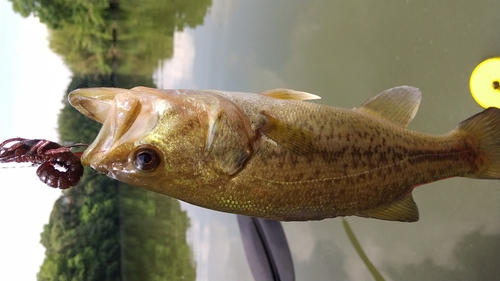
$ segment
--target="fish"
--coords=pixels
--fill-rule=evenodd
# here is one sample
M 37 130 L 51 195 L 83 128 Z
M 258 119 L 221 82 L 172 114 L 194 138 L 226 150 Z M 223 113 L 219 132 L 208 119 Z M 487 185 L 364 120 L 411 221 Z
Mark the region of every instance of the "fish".
M 69 94 L 69 103 L 83 114 L 102 124 L 100 132 L 81 157 L 82 164 L 121 182 L 173 197 L 191 204 L 218 211 L 274 220 L 287 221 L 319 220 L 341 216 L 355 216 L 393 221 L 414 222 L 419 219 L 419 212 L 411 193 L 416 186 L 451 177 L 464 177 L 482 179 L 500 179 L 500 108 L 489 108 L 465 120 L 447 134 L 433 135 L 408 130 L 407 126 L 417 113 L 422 94 L 419 89 L 411 86 L 399 86 L 384 91 L 367 101 L 359 108 L 338 108 L 307 101 L 317 99 L 318 95 L 287 89 L 273 89 L 258 94 L 209 90 L 167 90 L 139 87 L 130 89 L 108 88 L 77 89 Z

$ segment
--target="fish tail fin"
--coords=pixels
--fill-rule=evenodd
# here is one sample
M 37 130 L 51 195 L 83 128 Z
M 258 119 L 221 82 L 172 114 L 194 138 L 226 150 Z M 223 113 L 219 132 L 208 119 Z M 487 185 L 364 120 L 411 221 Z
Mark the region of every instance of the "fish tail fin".
M 479 154 L 476 160 L 477 169 L 475 173 L 470 175 L 470 177 L 488 179 L 500 179 L 500 109 L 491 107 L 471 117 L 460 123 L 457 129 L 460 131 L 473 135 L 477 142 L 479 149 Z

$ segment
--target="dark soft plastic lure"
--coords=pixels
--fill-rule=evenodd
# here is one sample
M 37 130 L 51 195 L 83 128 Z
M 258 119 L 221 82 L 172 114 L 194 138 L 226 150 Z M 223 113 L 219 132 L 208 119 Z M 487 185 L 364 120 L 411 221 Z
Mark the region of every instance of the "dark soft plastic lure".
M 11 162 L 22 163 L 26 162 L 35 165 L 40 165 L 36 172 L 41 181 L 51 187 L 63 189 L 66 189 L 77 184 L 83 175 L 84 169 L 77 154 L 71 152 L 71 148 L 77 146 L 87 146 L 82 144 L 78 144 L 70 146 L 62 146 L 57 143 L 46 140 L 36 139 L 12 138 L 0 143 L 0 163 L 6 163 Z M 64 170 L 59 170 L 56 166 L 60 167 Z

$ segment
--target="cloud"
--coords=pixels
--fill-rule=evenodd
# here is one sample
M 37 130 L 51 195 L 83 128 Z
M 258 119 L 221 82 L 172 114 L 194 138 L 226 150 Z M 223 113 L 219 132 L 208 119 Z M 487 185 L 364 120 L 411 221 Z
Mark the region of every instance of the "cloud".
M 231 0 L 223 0 L 219 1 L 214 1 L 210 11 L 210 18 L 214 23 L 222 25 L 225 25 L 230 21 L 235 9 L 237 8 L 238 2 Z
M 57 139 L 55 129 L 57 125 L 57 115 L 62 105 L 61 100 L 70 80 L 71 73 L 64 65 L 61 58 L 55 54 L 49 49 L 47 40 L 48 32 L 45 26 L 34 17 L 30 17 L 21 22 L 19 29 L 20 30 L 18 38 L 15 44 L 19 56 L 18 61 L 21 71 L 20 75 L 17 79 L 15 87 L 15 93 L 16 97 L 15 106 L 15 114 L 16 130 L 25 131 L 23 135 L 25 137 Z
M 16 30 L 15 36 L 2 39 L 2 45 L 9 50 L 7 64 L 0 65 L 2 70 L 9 78 L 2 87 L 9 89 L 7 93 L 2 93 L 2 106 L 3 118 L 8 125 L 2 127 L 0 134 L 0 140 L 14 137 L 41 138 L 57 140 L 56 125 L 57 115 L 61 106 L 61 99 L 69 81 L 70 73 L 63 64 L 61 58 L 51 52 L 48 47 L 46 27 L 32 17 L 24 19 L 10 11 L 9 21 L 4 24 L 10 29 Z M 20 168 L 18 169 L 0 169 L 0 177 L 5 184 L 0 194 L 1 218 L 7 230 L 4 234 L 6 243 L 0 243 L 3 255 L 0 255 L 0 263 L 8 265 L 0 274 L 0 280 L 29 280 L 34 279 L 45 256 L 45 250 L 40 243 L 40 234 L 43 230 L 43 225 L 48 222 L 53 203 L 61 194 L 59 190 L 54 190 L 41 183 L 35 174 L 35 168 Z
M 161 63 L 160 68 L 155 72 L 154 77 L 157 81 L 157 86 L 162 89 L 183 88 L 194 88 L 193 75 L 193 66 L 195 55 L 195 49 L 193 36 L 186 31 L 174 33 L 174 53 L 172 58 Z

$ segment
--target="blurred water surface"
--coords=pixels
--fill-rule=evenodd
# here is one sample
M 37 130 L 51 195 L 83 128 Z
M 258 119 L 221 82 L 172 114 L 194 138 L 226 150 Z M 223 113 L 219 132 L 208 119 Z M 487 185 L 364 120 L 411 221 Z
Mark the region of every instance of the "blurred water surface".
M 176 33 L 173 58 L 160 64 L 160 69 L 155 75 L 159 87 L 214 89 L 255 92 L 273 88 L 284 87 L 313 93 L 322 96 L 320 103 L 341 107 L 359 107 L 365 100 L 390 87 L 408 85 L 419 87 L 424 94 L 420 109 L 408 129 L 435 134 L 446 133 L 463 120 L 482 110 L 471 97 L 468 84 L 470 73 L 484 59 L 500 55 L 500 2 L 496 1 L 339 1 L 246 1 L 214 0 L 202 26 Z M 348 219 L 366 253 L 387 280 L 500 280 L 500 202 L 500 185 L 498 181 L 459 179 L 449 179 L 418 187 L 413 193 L 420 210 L 420 221 L 415 223 L 390 222 L 352 217 Z M 313 222 L 283 223 L 294 260 L 297 280 L 368 280 L 372 278 L 346 237 L 339 218 Z M 183 204 L 192 221 L 188 235 L 197 265 L 197 280 L 252 280 L 243 249 L 235 216 Z

